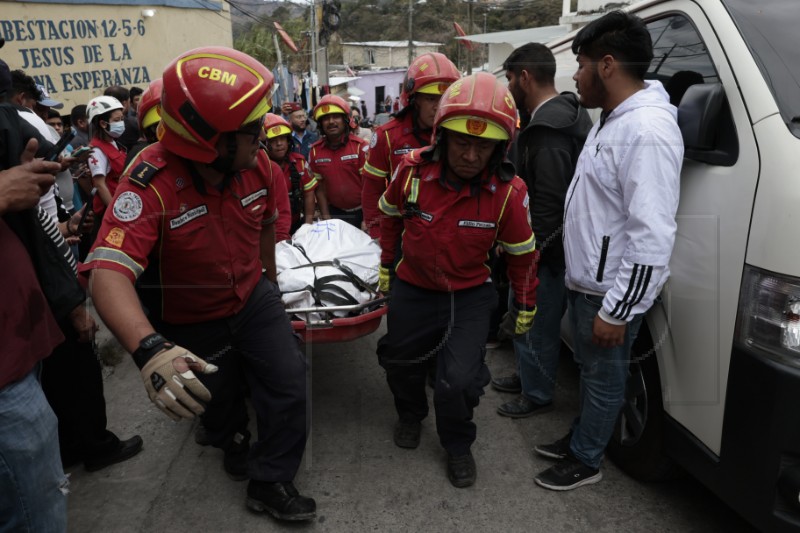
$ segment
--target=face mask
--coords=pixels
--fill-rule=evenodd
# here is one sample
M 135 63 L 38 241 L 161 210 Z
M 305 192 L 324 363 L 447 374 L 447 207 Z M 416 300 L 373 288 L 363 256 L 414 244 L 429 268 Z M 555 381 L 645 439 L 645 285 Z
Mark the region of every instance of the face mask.
M 108 126 L 107 132 L 112 138 L 116 139 L 120 137 L 124 133 L 125 129 L 125 125 L 124 121 L 119 121 L 117 122 L 109 123 L 109 128 Z

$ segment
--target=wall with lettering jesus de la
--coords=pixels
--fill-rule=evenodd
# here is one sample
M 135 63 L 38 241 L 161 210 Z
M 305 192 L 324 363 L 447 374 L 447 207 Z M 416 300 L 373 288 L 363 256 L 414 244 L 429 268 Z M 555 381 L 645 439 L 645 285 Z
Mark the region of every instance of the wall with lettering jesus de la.
M 68 113 L 73 106 L 85 103 L 111 85 L 145 88 L 151 80 L 161 77 L 164 67 L 175 57 L 186 50 L 207 45 L 232 46 L 231 16 L 227 4 L 221 1 L 197 0 L 96 0 L 92 3 L 39 0 L 24 2 L 0 0 L 0 35 L 6 42 L 0 53 L 0 57 L 13 69 L 22 69 L 47 88 L 52 98 L 65 103 L 62 113 Z

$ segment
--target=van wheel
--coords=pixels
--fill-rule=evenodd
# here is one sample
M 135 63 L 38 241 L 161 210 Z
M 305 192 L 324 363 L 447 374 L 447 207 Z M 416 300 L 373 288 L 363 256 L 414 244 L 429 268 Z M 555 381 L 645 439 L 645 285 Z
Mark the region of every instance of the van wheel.
M 679 467 L 663 453 L 663 434 L 664 414 L 658 366 L 651 335 L 645 323 L 643 323 L 632 350 L 632 360 L 629 370 L 625 401 L 617 421 L 607 452 L 611 459 L 626 473 L 639 480 L 661 480 L 675 478 L 680 472 Z

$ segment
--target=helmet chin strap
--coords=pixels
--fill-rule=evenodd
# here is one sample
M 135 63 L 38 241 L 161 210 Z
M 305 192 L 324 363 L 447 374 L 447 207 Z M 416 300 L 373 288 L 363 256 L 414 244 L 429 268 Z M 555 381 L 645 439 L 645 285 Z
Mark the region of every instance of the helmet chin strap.
M 235 133 L 225 133 L 226 141 L 227 154 L 223 156 L 218 155 L 218 156 L 215 160 L 208 164 L 209 167 L 216 171 L 226 175 L 234 173 L 233 165 L 238 147 L 235 135 Z

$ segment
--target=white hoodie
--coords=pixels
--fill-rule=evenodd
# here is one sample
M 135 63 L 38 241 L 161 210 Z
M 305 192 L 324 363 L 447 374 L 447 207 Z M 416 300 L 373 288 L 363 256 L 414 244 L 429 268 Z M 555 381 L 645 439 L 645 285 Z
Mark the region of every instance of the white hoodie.
M 680 173 L 683 157 L 683 141 L 677 122 L 677 112 L 659 81 L 645 81 L 645 88 L 630 96 L 608 115 L 603 125 L 598 121 L 590 131 L 565 200 L 564 230 L 563 234 L 566 264 L 566 286 L 572 290 L 604 296 L 600 317 L 611 324 L 623 324 L 649 309 L 669 276 L 669 263 L 677 227 L 675 217 L 679 201 Z

